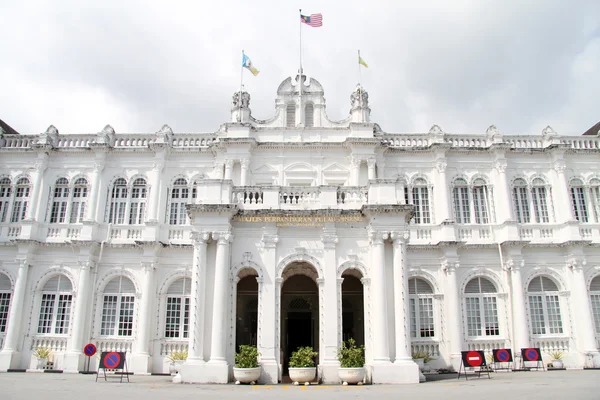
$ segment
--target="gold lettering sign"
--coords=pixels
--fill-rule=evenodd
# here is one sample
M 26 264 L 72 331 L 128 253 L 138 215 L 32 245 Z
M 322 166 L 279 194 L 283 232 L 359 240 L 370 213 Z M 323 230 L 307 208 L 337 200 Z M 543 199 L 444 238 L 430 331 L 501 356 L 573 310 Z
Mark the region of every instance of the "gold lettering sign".
M 363 222 L 363 216 L 359 214 L 339 215 L 304 215 L 282 214 L 275 215 L 271 214 L 267 215 L 237 215 L 233 217 L 233 222 L 242 223 L 275 223 L 278 227 L 293 226 L 305 226 L 310 227 L 321 226 L 326 223 L 356 223 Z

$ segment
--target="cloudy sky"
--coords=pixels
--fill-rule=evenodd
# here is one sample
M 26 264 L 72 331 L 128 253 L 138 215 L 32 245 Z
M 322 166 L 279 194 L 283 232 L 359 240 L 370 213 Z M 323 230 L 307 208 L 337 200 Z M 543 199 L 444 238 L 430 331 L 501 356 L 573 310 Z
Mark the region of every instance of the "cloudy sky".
M 357 48 L 370 67 L 362 72 L 362 82 L 371 97 L 372 119 L 388 132 L 424 132 L 436 123 L 449 133 L 483 133 L 491 123 L 507 134 L 538 133 L 548 124 L 561 134 L 581 134 L 600 119 L 600 1 L 594 0 L 436 0 L 254 1 L 111 0 L 99 1 L 65 0 L 42 1 L 2 0 L 0 4 L 0 118 L 22 133 L 40 133 L 53 123 L 61 133 L 96 133 L 109 123 L 119 132 L 155 132 L 166 122 L 177 132 L 213 132 L 228 119 L 232 92 L 239 89 L 242 48 L 261 72 L 256 78 L 244 71 L 244 85 L 252 96 L 251 107 L 255 118 L 264 119 L 273 115 L 275 92 L 280 82 L 297 71 L 299 60 L 299 7 L 306 13 L 323 13 L 322 28 L 303 27 L 303 63 L 306 74 L 319 80 L 325 89 L 329 118 L 342 119 L 349 113 L 349 95 L 358 81 Z

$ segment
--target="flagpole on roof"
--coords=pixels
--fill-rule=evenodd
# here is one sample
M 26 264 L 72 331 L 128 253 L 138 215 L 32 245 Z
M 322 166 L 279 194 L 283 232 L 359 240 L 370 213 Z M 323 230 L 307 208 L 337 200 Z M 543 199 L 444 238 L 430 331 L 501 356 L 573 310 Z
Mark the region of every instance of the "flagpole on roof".
M 302 63 L 302 21 L 300 18 L 299 23 L 299 59 L 300 63 L 299 70 L 299 82 L 298 80 L 299 88 L 299 115 L 300 117 L 298 122 L 296 125 L 302 125 L 302 76 L 303 72 Z M 301 9 L 299 9 L 300 17 L 302 16 Z
M 358 50 L 358 82 L 359 88 L 361 84 L 361 72 L 360 55 L 360 50 Z
M 241 120 L 242 109 L 241 111 L 242 105 L 242 99 L 243 83 L 243 79 L 244 59 L 244 51 L 242 48 L 242 58 L 241 71 L 240 88 L 238 100 L 238 109 L 239 107 L 238 116 L 237 118 L 239 123 Z

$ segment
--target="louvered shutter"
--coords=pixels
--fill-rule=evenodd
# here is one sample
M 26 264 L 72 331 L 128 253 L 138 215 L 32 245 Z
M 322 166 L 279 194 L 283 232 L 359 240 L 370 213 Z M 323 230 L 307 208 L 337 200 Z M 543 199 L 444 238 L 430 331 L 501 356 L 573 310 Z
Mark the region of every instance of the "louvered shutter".
M 550 291 L 555 292 L 560 290 L 558 288 L 554 281 L 547 277 L 541 277 L 542 284 L 544 292 L 545 291 Z
M 8 291 L 12 289 L 11 281 L 7 275 L 0 273 L 0 290 L 6 290 Z
M 409 282 L 409 294 L 433 294 L 433 290 L 430 284 L 425 280 L 421 278 L 412 278 Z
M 191 292 L 191 279 L 187 278 L 180 278 L 171 284 L 166 294 L 175 295 L 189 295 Z
M 72 292 L 72 285 L 70 280 L 66 276 L 62 275 L 52 277 L 50 280 L 48 280 L 44 286 L 43 291 L 54 292 Z
M 600 292 L 600 275 L 598 276 L 596 276 L 592 281 L 590 285 L 590 291 Z M 1 283 L 1 279 L 0 281 Z

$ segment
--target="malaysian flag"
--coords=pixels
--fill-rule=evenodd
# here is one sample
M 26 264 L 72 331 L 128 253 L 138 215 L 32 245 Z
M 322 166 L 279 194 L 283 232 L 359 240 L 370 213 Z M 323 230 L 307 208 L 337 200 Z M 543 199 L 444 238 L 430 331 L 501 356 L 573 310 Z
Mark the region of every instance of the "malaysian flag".
M 319 14 L 312 14 L 309 16 L 307 16 L 300 14 L 301 22 L 308 25 L 312 27 L 321 27 L 322 25 L 322 14 L 318 13 Z

